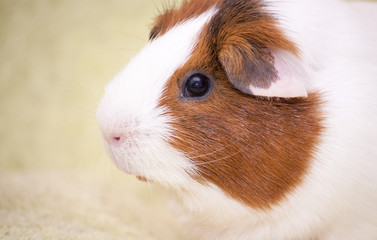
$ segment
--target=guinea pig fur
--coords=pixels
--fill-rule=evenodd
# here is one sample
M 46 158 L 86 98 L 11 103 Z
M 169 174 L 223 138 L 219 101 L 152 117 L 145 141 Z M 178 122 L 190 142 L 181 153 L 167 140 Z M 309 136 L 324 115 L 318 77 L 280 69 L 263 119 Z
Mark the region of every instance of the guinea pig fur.
M 114 162 L 122 171 L 167 187 L 177 192 L 198 225 L 191 232 L 198 235 L 192 239 L 219 240 L 258 239 L 377 239 L 377 23 L 377 4 L 369 2 L 346 2 L 335 0 L 187 0 L 178 8 L 169 9 L 156 18 L 148 43 L 108 85 L 97 112 L 97 116 L 106 146 Z

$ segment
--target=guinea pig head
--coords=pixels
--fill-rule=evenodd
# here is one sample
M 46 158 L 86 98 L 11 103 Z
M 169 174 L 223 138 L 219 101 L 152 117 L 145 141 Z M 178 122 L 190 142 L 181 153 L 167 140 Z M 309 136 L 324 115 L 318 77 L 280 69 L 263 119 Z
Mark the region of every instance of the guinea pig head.
M 294 43 L 287 39 L 279 28 L 274 17 L 270 15 L 261 1 L 213 1 L 186 1 L 180 9 L 170 10 L 156 19 L 156 24 L 152 31 L 149 43 L 108 86 L 98 110 L 98 118 L 107 148 L 116 164 L 126 172 L 170 186 L 189 188 L 186 184 L 193 180 L 204 185 L 215 185 L 230 197 L 254 208 L 266 208 L 284 198 L 287 193 L 299 185 L 309 168 L 321 130 L 320 100 L 317 93 L 308 93 L 305 88 L 306 74 L 299 57 L 299 50 Z

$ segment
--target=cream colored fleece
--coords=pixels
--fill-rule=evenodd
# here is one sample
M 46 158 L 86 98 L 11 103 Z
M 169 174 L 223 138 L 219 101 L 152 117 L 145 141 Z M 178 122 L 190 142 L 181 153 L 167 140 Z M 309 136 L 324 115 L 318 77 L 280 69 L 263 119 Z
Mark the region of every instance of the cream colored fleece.
M 32 171 L 22 172 L 3 172 L 0 177 L 0 239 L 7 240 L 33 239 L 37 240 L 44 239 L 65 240 L 69 239 L 86 240 L 128 240 L 185 239 L 179 233 L 175 218 L 171 217 L 166 211 L 166 204 L 170 201 L 155 189 L 151 190 L 143 184 L 118 176 L 96 177 L 93 173 L 77 172 Z

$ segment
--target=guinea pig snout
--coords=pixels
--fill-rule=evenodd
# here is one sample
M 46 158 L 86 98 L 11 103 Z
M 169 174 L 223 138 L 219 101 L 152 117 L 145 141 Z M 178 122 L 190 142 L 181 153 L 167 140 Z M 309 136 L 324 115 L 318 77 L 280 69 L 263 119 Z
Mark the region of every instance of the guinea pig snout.
M 115 121 L 111 118 L 108 118 L 104 115 L 99 115 L 98 120 L 103 139 L 108 147 L 115 148 L 119 148 L 123 146 L 129 137 L 129 133 L 128 135 L 129 129 L 129 123 L 128 125 L 126 121 Z

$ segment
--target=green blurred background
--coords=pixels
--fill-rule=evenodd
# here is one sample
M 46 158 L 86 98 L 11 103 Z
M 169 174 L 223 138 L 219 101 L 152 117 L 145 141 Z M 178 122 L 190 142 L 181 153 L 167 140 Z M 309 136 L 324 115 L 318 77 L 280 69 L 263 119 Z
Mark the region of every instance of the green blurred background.
M 0 0 L 0 239 L 160 239 L 183 239 L 175 225 L 175 219 L 166 212 L 170 197 L 160 188 L 140 182 L 116 169 L 104 152 L 96 120 L 95 113 L 105 86 L 112 78 L 146 42 L 153 19 L 167 1 L 137 0 Z

